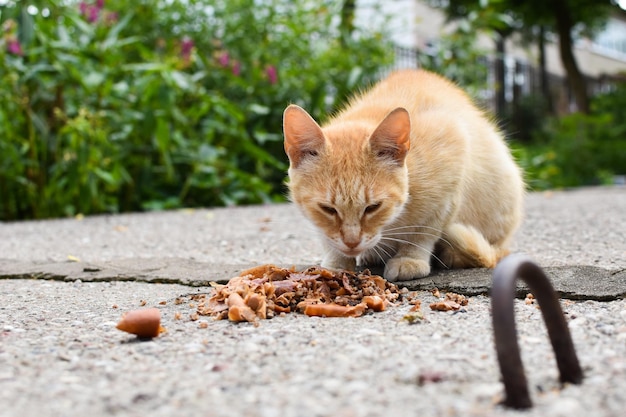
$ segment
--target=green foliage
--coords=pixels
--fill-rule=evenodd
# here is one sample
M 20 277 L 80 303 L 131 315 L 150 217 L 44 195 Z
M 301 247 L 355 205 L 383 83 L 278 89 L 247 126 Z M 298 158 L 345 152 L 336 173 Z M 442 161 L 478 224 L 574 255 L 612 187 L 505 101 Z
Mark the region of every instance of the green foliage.
M 472 19 L 468 18 L 452 32 L 442 35 L 432 55 L 420 55 L 421 67 L 438 73 L 462 86 L 471 95 L 478 99 L 487 88 L 488 82 L 488 64 L 485 58 L 487 51 L 476 46 L 478 42 L 478 32 Z
M 525 169 L 529 186 L 534 189 L 556 188 L 611 183 L 615 175 L 626 175 L 626 85 L 621 85 L 615 91 L 597 96 L 592 103 L 592 112 L 588 115 L 577 113 L 548 120 L 544 127 L 537 131 L 531 144 L 522 146 L 516 145 L 515 153 Z
M 191 206 L 256 203 L 282 199 L 286 160 L 282 147 L 282 111 L 290 101 L 302 105 L 318 118 L 335 108 L 347 94 L 371 80 L 382 65 L 388 63 L 392 53 L 381 34 L 366 35 L 356 28 L 351 37 L 341 36 L 337 26 L 340 7 L 334 1 L 246 0 L 140 0 L 129 2 L 118 0 L 83 2 L 13 0 L 0 7 L 0 154 L 0 220 Z

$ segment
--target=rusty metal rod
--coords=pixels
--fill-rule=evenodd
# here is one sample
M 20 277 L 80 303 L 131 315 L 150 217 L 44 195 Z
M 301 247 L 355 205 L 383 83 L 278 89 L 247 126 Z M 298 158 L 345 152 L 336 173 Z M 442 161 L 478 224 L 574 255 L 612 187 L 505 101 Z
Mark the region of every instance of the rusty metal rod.
M 505 406 L 520 409 L 530 408 L 532 404 L 518 345 L 514 311 L 514 305 L 516 282 L 518 278 L 522 279 L 528 286 L 540 306 L 555 355 L 562 384 L 567 382 L 578 384 L 582 382 L 583 376 L 566 321 L 560 305 L 558 296 L 542 269 L 527 256 L 515 253 L 503 259 L 494 270 L 491 295 L 492 301 L 492 317 L 497 355 L 506 394 Z

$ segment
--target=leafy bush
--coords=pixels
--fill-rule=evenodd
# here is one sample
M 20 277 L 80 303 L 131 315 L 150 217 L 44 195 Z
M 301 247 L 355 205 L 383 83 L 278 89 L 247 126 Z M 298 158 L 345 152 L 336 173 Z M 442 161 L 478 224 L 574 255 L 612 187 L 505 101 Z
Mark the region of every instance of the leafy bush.
M 626 175 L 626 85 L 621 85 L 612 92 L 600 95 L 593 99 L 591 115 L 577 113 L 548 120 L 544 127 L 536 132 L 532 144 L 517 147 L 516 154 L 527 172 L 527 180 L 532 189 L 556 188 L 611 183 L 615 175 Z
M 116 0 L 73 3 L 57 0 L 23 2 L 15 0 L 0 6 L 0 85 L 0 220 L 191 206 L 256 203 L 282 199 L 286 160 L 282 147 L 282 110 L 291 101 L 306 107 L 317 119 L 335 107 L 349 92 L 369 81 L 390 58 L 391 51 L 381 34 L 367 35 L 357 29 L 350 37 L 340 36 L 337 1 L 245 0 L 139 0 L 131 2 Z

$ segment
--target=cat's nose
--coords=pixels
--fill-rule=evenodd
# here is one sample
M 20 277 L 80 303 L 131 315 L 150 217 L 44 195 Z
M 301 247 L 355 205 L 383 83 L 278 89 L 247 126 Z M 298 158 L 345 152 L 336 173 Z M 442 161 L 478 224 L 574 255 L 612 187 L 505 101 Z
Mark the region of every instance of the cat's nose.
M 350 249 L 355 249 L 360 243 L 360 241 L 358 240 L 343 240 L 344 244 Z

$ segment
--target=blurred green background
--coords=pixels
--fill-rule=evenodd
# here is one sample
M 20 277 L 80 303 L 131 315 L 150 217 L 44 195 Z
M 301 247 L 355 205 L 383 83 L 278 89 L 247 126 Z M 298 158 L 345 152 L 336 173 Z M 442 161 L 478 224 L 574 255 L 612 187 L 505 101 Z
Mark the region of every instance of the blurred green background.
M 255 0 L 84 1 L 2 1 L 0 8 L 0 220 L 25 219 L 189 207 L 260 203 L 284 201 L 287 162 L 282 145 L 282 111 L 288 103 L 298 103 L 320 121 L 341 105 L 349 94 L 370 84 L 392 68 L 397 53 L 384 26 L 363 28 L 354 24 L 354 1 L 308 0 Z M 531 101 L 519 111 L 533 120 L 533 130 L 522 140 L 515 140 L 516 132 L 509 132 L 515 153 L 527 172 L 528 186 L 539 189 L 609 182 L 626 167 L 626 89 L 623 84 L 593 98 L 590 112 L 556 116 L 536 110 L 542 107 Z M 446 39 L 447 48 L 460 52 L 445 59 L 424 59 L 421 65 L 451 77 L 473 91 L 480 91 L 484 67 L 473 48 L 472 31 L 460 31 Z

